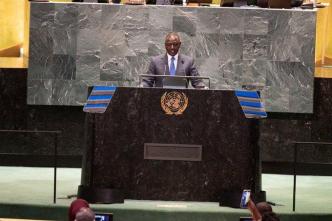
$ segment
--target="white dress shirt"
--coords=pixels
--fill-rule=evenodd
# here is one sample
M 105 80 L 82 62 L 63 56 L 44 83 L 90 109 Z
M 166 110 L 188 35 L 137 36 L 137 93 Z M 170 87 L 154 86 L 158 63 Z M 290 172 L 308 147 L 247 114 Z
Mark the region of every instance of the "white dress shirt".
M 170 71 L 171 62 L 171 58 L 174 57 L 175 58 L 174 62 L 175 68 L 175 73 L 177 69 L 178 58 L 178 54 L 177 54 L 174 56 L 172 56 L 167 53 L 168 61 L 168 66 Z

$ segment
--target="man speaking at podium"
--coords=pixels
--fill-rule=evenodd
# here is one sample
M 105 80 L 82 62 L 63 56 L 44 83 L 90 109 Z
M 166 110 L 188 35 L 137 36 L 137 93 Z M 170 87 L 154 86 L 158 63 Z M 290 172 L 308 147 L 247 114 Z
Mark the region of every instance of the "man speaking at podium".
M 167 53 L 153 57 L 152 57 L 147 74 L 148 75 L 159 75 L 182 76 L 199 76 L 198 71 L 194 63 L 194 59 L 188 56 L 178 53 L 181 45 L 180 37 L 177 33 L 173 32 L 167 34 L 165 40 L 165 48 Z M 142 79 L 142 87 L 163 87 L 163 81 L 167 78 L 159 77 L 146 77 Z M 191 83 L 194 88 L 206 88 L 201 79 L 190 79 Z

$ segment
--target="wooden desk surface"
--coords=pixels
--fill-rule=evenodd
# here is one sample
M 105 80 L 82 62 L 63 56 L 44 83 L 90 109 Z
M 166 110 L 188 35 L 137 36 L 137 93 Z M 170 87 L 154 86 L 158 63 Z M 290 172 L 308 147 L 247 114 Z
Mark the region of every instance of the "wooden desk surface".
M 28 67 L 28 63 L 27 58 L 19 57 L 0 57 L 0 68 L 26 68 Z

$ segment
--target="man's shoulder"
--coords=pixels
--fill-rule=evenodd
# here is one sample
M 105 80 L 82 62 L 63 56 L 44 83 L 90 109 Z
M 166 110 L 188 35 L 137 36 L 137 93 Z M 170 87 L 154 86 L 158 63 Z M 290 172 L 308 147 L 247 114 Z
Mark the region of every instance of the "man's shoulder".
M 193 57 L 185 55 L 186 54 L 179 54 L 180 59 L 187 61 L 189 61 L 193 60 Z
M 154 56 L 150 59 L 155 62 L 158 61 L 163 60 L 165 58 L 165 54 L 161 54 L 161 55 Z

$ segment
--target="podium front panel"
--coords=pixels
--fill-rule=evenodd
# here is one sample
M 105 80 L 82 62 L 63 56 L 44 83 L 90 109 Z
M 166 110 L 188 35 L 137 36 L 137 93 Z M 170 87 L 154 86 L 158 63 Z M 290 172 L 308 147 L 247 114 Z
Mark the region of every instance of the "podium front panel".
M 93 158 L 87 154 L 85 158 L 82 182 L 95 187 L 121 189 L 126 199 L 165 200 L 217 201 L 221 193 L 225 191 L 242 191 L 242 189 L 256 189 L 255 176 L 256 161 L 255 153 L 258 149 L 258 120 L 245 118 L 237 99 L 233 91 L 209 90 L 174 90 L 170 89 L 118 88 L 114 95 L 108 108 L 104 114 L 88 114 L 86 127 L 87 131 L 87 153 L 93 153 Z M 176 145 L 201 145 L 201 160 L 192 161 L 188 160 L 152 159 L 144 159 L 144 145 L 151 144 L 170 145 L 176 151 L 183 151 L 176 149 Z M 161 105 L 161 99 L 166 93 L 175 92 L 184 93 L 187 98 L 187 105 L 182 114 L 166 114 Z

